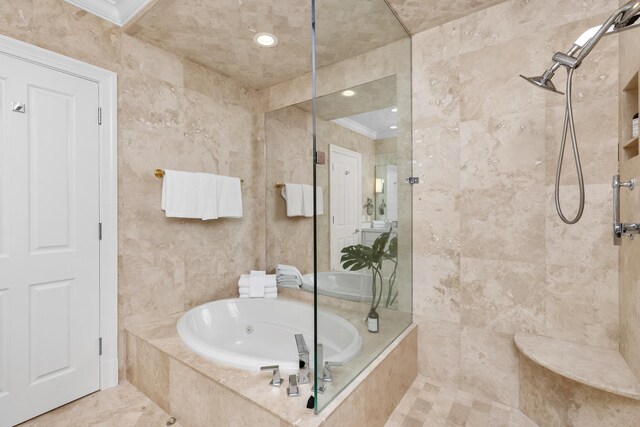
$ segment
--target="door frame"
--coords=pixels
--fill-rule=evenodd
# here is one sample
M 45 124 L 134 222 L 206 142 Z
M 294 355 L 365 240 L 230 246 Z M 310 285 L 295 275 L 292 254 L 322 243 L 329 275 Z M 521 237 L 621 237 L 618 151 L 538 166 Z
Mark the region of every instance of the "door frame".
M 118 287 L 117 190 L 117 74 L 113 72 L 38 47 L 24 42 L 0 35 L 0 56 L 4 55 L 98 83 L 99 92 L 99 102 L 102 113 L 102 122 L 99 128 L 100 157 L 99 164 L 100 217 L 99 221 L 102 225 L 102 238 L 99 243 L 99 254 L 100 270 L 99 276 L 100 314 L 100 336 L 102 340 L 102 353 L 100 357 L 100 389 L 104 390 L 118 384 L 118 335 L 117 312 Z M 98 110 L 95 118 L 98 120 Z
M 331 202 L 332 198 L 332 186 L 333 184 L 331 178 L 333 170 L 333 156 L 335 153 L 355 157 L 357 160 L 358 170 L 359 172 L 357 182 L 357 193 L 358 207 L 362 201 L 362 181 L 363 177 L 362 164 L 362 153 L 347 149 L 338 145 L 330 144 L 329 147 L 329 161 L 330 165 L 329 176 L 329 233 L 330 231 L 329 249 L 330 269 L 333 270 L 333 240 L 335 233 L 334 228 L 334 224 L 332 220 L 334 207 Z M 362 218 L 361 211 L 358 209 L 357 220 L 357 228 L 360 234 L 359 239 L 362 243 Z M 339 272 L 343 270 L 335 270 Z

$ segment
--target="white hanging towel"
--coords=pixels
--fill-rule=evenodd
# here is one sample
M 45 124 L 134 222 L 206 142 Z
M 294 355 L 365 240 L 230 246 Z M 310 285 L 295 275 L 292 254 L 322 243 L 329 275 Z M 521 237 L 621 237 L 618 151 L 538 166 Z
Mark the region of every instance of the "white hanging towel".
M 316 189 L 316 215 L 322 215 L 323 213 L 323 190 L 321 186 L 317 186 Z
M 302 201 L 303 207 L 303 215 L 306 217 L 313 217 L 313 187 L 309 185 L 304 184 L 301 185 L 303 194 L 302 198 L 303 202 Z
M 241 181 L 239 177 L 217 176 L 217 194 L 218 216 L 221 218 L 225 217 L 232 218 L 241 218 L 243 215 L 243 211 Z
M 287 209 L 287 217 L 303 216 L 303 200 L 302 187 L 300 184 L 286 183 L 282 191 L 282 195 L 286 201 Z
M 161 207 L 165 212 L 166 217 L 187 218 L 202 218 L 202 210 L 200 192 L 200 178 L 198 174 L 171 170 L 166 170 L 163 181 Z
M 200 184 L 200 194 L 202 210 L 202 220 L 207 220 L 216 219 L 219 217 L 218 210 L 218 176 L 213 174 L 199 173 Z

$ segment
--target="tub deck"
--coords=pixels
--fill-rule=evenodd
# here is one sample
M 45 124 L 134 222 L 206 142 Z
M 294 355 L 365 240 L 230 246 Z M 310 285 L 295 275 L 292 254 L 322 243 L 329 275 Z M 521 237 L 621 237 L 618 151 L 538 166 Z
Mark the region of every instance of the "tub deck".
M 417 375 L 417 334 L 415 325 L 410 325 L 369 365 L 369 360 L 406 324 L 406 320 L 395 320 L 397 328 L 392 327 L 394 320 L 391 315 L 383 319 L 380 334 L 367 333 L 363 319 L 368 308 L 359 304 L 355 306 L 338 306 L 330 310 L 354 323 L 364 340 L 362 352 L 349 365 L 350 372 L 363 372 L 317 416 L 305 405 L 313 392 L 310 384 L 300 386 L 301 396 L 293 398 L 286 397 L 287 380 L 280 388 L 269 387 L 270 372 L 251 372 L 212 362 L 192 352 L 177 335 L 176 324 L 182 313 L 167 317 L 148 315 L 133 316 L 125 320 L 126 360 L 126 378 L 165 411 L 176 417 L 186 427 L 225 425 L 232 420 L 236 425 L 315 426 L 383 425 Z M 336 368 L 326 398 L 330 397 L 354 376 L 340 374 L 340 368 Z

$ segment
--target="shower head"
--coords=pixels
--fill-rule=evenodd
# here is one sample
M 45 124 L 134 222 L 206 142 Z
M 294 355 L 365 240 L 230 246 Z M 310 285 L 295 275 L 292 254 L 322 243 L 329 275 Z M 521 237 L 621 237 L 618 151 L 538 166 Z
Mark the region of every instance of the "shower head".
M 560 66 L 564 66 L 568 69 L 574 69 L 578 68 L 586 57 L 600 40 L 606 35 L 615 33 L 640 26 L 640 0 L 632 0 L 627 3 L 616 11 L 603 25 L 591 28 L 584 32 L 574 43 L 567 53 L 558 52 L 553 55 L 553 63 L 541 76 L 535 77 L 527 77 L 520 75 L 524 79 L 538 87 L 557 93 L 562 94 L 562 92 L 558 91 L 551 80 Z
M 545 78 L 545 75 L 534 77 L 527 77 L 520 74 L 520 78 L 521 77 L 530 83 L 536 86 L 546 90 L 560 94 L 563 94 L 563 92 L 558 91 L 553 83 L 550 78 Z
M 625 9 L 623 13 L 621 13 L 616 21 L 611 28 L 612 32 L 617 32 L 629 29 L 636 26 L 640 25 L 640 1 L 631 1 L 624 6 Z

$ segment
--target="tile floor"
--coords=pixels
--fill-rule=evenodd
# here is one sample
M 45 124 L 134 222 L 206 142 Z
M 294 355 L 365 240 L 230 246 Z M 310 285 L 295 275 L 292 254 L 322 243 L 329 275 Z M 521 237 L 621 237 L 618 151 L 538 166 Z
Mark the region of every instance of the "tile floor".
M 89 426 L 112 427 L 157 427 L 166 426 L 170 416 L 127 381 L 106 391 L 100 391 L 73 402 L 19 425 L 19 427 L 85 427 Z M 181 427 L 177 421 L 171 427 Z
M 537 427 L 534 423 L 521 413 L 501 404 L 477 397 L 450 386 L 439 386 L 429 383 L 425 377 L 419 375 L 384 427 L 457 426 L 480 427 Z M 78 427 L 95 426 L 108 427 L 112 426 L 125 427 L 157 427 L 166 426 L 170 416 L 156 405 L 129 383 L 125 382 L 117 387 L 85 397 L 20 425 L 22 427 Z M 180 427 L 179 421 L 172 426 Z
M 448 426 L 485 427 L 536 427 L 537 425 L 520 412 L 502 404 L 478 397 L 458 389 L 451 385 L 440 386 L 429 383 L 427 378 L 419 375 L 412 385 L 387 422 L 385 427 L 424 427 Z

